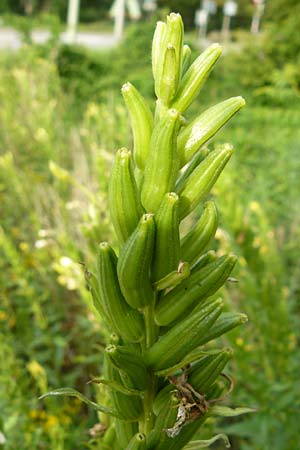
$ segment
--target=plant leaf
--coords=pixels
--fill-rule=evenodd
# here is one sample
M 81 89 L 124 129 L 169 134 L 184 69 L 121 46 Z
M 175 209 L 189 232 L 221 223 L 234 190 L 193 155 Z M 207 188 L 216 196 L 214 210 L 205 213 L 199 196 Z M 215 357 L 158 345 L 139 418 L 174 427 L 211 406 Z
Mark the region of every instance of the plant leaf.
M 103 384 L 108 386 L 112 389 L 123 394 L 131 396 L 141 396 L 142 392 L 138 390 L 126 387 L 123 385 L 115 381 L 101 378 L 93 378 L 93 379 L 88 382 L 90 383 Z
M 184 447 L 184 450 L 197 450 L 203 448 L 207 448 L 212 444 L 221 439 L 224 441 L 225 445 L 226 448 L 230 448 L 230 443 L 228 437 L 224 434 L 219 434 L 208 440 L 201 440 L 193 441 L 188 444 Z
M 191 352 L 183 359 L 180 362 L 173 366 L 169 368 L 163 369 L 155 372 L 156 375 L 161 377 L 168 376 L 181 369 L 187 365 L 195 361 L 204 356 L 216 353 L 220 350 L 211 350 L 205 351 L 201 349 L 197 348 Z
M 233 417 L 238 416 L 243 414 L 252 413 L 256 411 L 255 409 L 244 407 L 231 408 L 226 406 L 216 405 L 212 407 L 211 406 L 210 411 L 209 411 L 211 415 L 215 415 L 223 417 Z
M 104 406 L 98 404 L 90 400 L 82 394 L 76 390 L 71 388 L 61 388 L 54 390 L 40 396 L 39 399 L 40 400 L 50 396 L 64 396 L 75 397 L 79 399 L 83 402 L 97 410 L 105 414 L 107 414 L 116 417 L 120 419 L 126 419 L 126 417 L 122 416 L 116 411 L 111 408 Z

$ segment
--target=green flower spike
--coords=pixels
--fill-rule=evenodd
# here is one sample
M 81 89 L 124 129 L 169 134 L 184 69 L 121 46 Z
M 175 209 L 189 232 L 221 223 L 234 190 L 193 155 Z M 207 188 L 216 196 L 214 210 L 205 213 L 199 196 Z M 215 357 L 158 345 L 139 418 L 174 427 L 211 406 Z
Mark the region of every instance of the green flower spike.
M 73 389 L 65 388 L 54 391 L 48 394 L 76 396 L 105 416 L 106 431 L 99 440 L 99 448 L 109 450 L 172 450 L 204 448 L 220 439 L 227 443 L 226 435 L 220 434 L 208 440 L 192 440 L 207 418 L 215 415 L 232 416 L 250 412 L 249 408 L 230 408 L 218 404 L 228 389 L 230 378 L 223 373 L 232 356 L 232 349 L 218 349 L 212 341 L 247 321 L 246 315 L 233 312 L 224 312 L 224 301 L 216 296 L 217 291 L 225 284 L 238 259 L 232 254 L 222 256 L 207 248 L 213 239 L 218 225 L 218 216 L 214 201 L 207 197 L 234 152 L 229 144 L 210 149 L 206 144 L 246 103 L 241 97 L 231 98 L 208 109 L 189 122 L 182 115 L 196 99 L 205 81 L 221 54 L 222 48 L 217 44 L 212 45 L 190 64 L 191 50 L 183 41 L 183 24 L 180 15 L 171 13 L 165 22 L 158 22 L 154 35 L 152 50 L 152 67 L 157 100 L 153 115 L 147 102 L 132 84 L 126 83 L 121 90 L 130 118 L 133 137 L 133 150 L 123 148 L 117 151 L 109 185 L 110 218 L 115 230 L 118 256 L 107 242 L 99 244 L 96 269 L 86 273 L 86 279 L 96 309 L 110 336 L 104 355 L 104 366 L 100 378 L 94 380 L 108 390 L 100 406 Z M 184 223 L 185 234 L 181 234 L 181 221 L 191 213 L 190 219 Z M 197 221 L 193 213 L 202 207 L 202 214 Z

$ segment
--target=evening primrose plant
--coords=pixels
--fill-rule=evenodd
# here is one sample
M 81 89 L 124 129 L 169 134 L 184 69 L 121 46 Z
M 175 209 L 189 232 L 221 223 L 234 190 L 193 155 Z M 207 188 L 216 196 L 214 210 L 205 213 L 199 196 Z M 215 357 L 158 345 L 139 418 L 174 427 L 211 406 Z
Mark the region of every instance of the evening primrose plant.
M 214 200 L 206 199 L 233 152 L 229 144 L 211 150 L 205 145 L 245 104 L 241 97 L 232 98 L 212 107 L 190 122 L 185 119 L 184 114 L 195 99 L 222 52 L 220 45 L 212 44 L 190 65 L 191 49 L 183 43 L 183 24 L 180 15 L 171 13 L 165 22 L 158 22 L 153 39 L 152 63 L 157 101 L 154 115 L 141 95 L 130 82 L 122 86 L 122 94 L 130 116 L 133 135 L 133 152 L 124 147 L 117 151 L 109 185 L 109 212 L 119 245 L 114 250 L 108 242 L 100 242 L 95 271 L 86 270 L 86 278 L 93 300 L 94 306 L 106 326 L 107 345 L 104 358 L 103 378 L 92 380 L 106 386 L 102 404 L 92 402 L 73 389 L 65 388 L 52 391 L 47 395 L 67 395 L 79 397 L 99 411 L 103 427 L 98 448 L 116 450 L 164 450 L 195 449 L 207 447 L 220 438 L 228 442 L 224 435 L 217 435 L 208 441 L 192 439 L 206 420 L 213 416 L 232 416 L 251 411 L 246 408 L 233 409 L 220 404 L 232 388 L 232 380 L 223 370 L 232 356 L 231 348 L 215 348 L 213 340 L 247 321 L 245 314 L 224 312 L 223 300 L 215 295 L 229 278 L 237 259 L 233 254 L 218 255 L 206 249 L 218 227 L 218 214 Z M 180 234 L 180 223 L 205 201 L 201 217 L 184 236 Z

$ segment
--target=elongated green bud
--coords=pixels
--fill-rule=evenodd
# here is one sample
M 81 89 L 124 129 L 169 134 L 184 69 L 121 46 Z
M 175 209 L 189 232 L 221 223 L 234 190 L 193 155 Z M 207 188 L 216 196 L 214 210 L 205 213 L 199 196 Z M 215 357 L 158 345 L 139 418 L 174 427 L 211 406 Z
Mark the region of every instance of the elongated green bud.
M 176 58 L 176 51 L 174 47 L 169 43 L 166 48 L 164 59 L 162 66 L 162 72 L 160 77 L 159 86 L 157 87 L 158 91 L 158 97 L 164 105 L 169 106 L 170 102 L 174 97 L 177 88 Z
M 132 132 L 133 133 L 134 153 L 133 153 L 135 162 L 139 169 L 144 170 L 149 151 L 151 135 L 153 127 L 153 116 L 147 103 L 142 96 L 132 84 L 128 82 L 122 86 L 122 94 L 130 115 Z
M 189 67 L 190 66 L 191 56 L 191 49 L 188 45 L 184 45 L 183 48 L 183 56 L 182 71 L 182 75 L 184 75 Z
M 119 335 L 124 339 L 130 342 L 139 342 L 143 337 L 143 322 L 141 314 L 130 307 L 126 302 L 121 292 L 117 276 L 116 263 L 116 256 L 113 250 L 108 243 L 104 242 L 99 245 L 98 262 L 98 268 L 99 300 L 104 311 L 104 318 L 109 320 L 108 324 L 115 333 Z
M 116 431 L 116 435 L 118 442 L 121 447 L 121 449 L 126 449 L 133 437 L 138 431 L 138 426 L 137 422 L 130 422 L 119 420 L 118 419 L 115 421 L 116 425 L 115 424 Z
M 203 413 L 199 418 L 187 424 L 182 428 L 180 432 L 175 438 L 171 439 L 170 440 L 168 447 L 163 450 L 179 450 L 184 449 L 184 448 L 190 441 L 201 426 L 204 423 L 208 416 L 208 414 Z
M 173 45 L 175 52 L 175 65 L 174 69 L 175 79 L 175 92 L 177 91 L 178 85 L 181 78 L 182 68 L 183 44 L 183 35 L 184 31 L 183 26 L 183 22 L 180 14 L 172 13 L 167 17 L 167 25 L 165 41 L 167 45 Z
M 248 320 L 247 315 L 240 313 L 231 313 L 227 312 L 222 314 L 205 335 L 203 335 L 199 345 L 203 345 L 210 341 L 219 337 L 240 325 L 245 324 Z
M 165 48 L 164 44 L 166 31 L 167 27 L 166 23 L 161 21 L 157 22 L 152 43 L 152 65 L 153 77 L 155 81 L 155 89 L 156 89 L 158 78 L 159 80 L 158 70 L 159 72 L 159 65 L 163 59 Z M 157 91 L 156 94 L 158 96 Z
M 224 383 L 219 382 L 221 381 L 216 381 L 209 389 L 206 395 L 206 397 L 208 400 L 217 399 L 221 397 L 223 395 L 226 388 L 224 385 Z
M 154 219 L 152 214 L 144 214 L 137 227 L 124 246 L 120 254 L 117 268 L 119 281 L 122 292 L 128 304 L 134 308 L 141 308 L 152 303 L 153 297 L 153 291 L 150 276 L 150 270 L 152 262 L 155 234 L 155 226 Z
M 207 201 L 204 206 L 203 212 L 199 220 L 189 233 L 181 240 L 181 258 L 186 261 L 192 263 L 196 261 L 214 236 L 218 225 L 218 217 L 216 205 L 213 201 Z
M 138 389 L 142 391 L 146 388 L 147 384 L 147 372 L 146 367 L 144 363 L 140 354 L 136 354 L 128 348 L 124 346 L 119 346 L 109 345 L 106 349 L 106 353 L 107 357 L 111 360 L 112 364 L 119 369 L 124 376 L 122 377 L 124 384 L 130 388 Z
M 155 217 L 156 229 L 156 235 L 154 251 L 154 255 L 152 269 L 152 280 L 157 281 L 161 279 L 178 267 L 180 254 L 180 245 L 179 228 L 178 209 L 179 197 L 174 193 L 167 193 L 164 197 Z
M 166 112 L 160 121 L 155 125 L 151 140 L 149 157 L 146 164 L 144 175 L 144 179 L 141 196 L 143 205 L 148 212 L 156 212 L 165 194 L 174 190 L 175 185 L 175 181 L 179 167 L 175 138 L 175 130 L 178 118 L 178 114 L 176 110 L 172 109 Z
M 142 413 L 142 399 L 138 396 L 129 396 L 113 389 L 111 389 L 110 396 L 112 405 L 117 412 L 128 418 L 128 421 L 138 420 Z M 109 358 L 105 354 L 106 375 L 111 379 L 119 383 L 123 383 L 122 382 L 119 372 L 113 365 Z M 129 435 L 130 429 L 126 428 L 126 436 L 124 436 L 123 444 L 127 445 L 132 435 Z M 118 427 L 120 426 L 116 420 L 116 431 L 118 435 L 118 431 L 119 433 Z
M 180 219 L 182 219 L 192 211 L 208 193 L 215 183 L 233 153 L 232 147 L 226 144 L 223 148 L 212 151 L 200 164 L 193 172 L 188 179 L 184 187 L 180 193 L 180 203 L 179 207 L 180 213 Z
M 233 97 L 214 106 L 205 111 L 198 117 L 182 130 L 178 137 L 177 143 L 178 145 L 178 151 L 180 158 L 185 165 L 188 162 L 203 144 L 204 144 L 218 132 L 231 118 L 235 114 L 245 105 L 245 100 L 241 97 Z
M 191 268 L 191 272 L 193 273 L 200 270 L 202 268 L 210 263 L 215 261 L 217 260 L 217 256 L 214 250 L 210 250 L 204 254 L 195 262 Z
M 102 442 L 108 446 L 110 446 L 115 442 L 116 436 L 115 424 L 112 424 L 105 432 L 105 434 Z
M 156 307 L 155 320 L 158 325 L 167 325 L 182 317 L 187 314 L 203 299 L 214 294 L 225 282 L 233 269 L 237 259 L 235 255 L 226 255 L 219 258 L 215 261 L 205 266 L 198 271 L 192 273 L 190 277 L 174 289 L 160 299 Z
M 113 225 L 118 238 L 121 244 L 124 244 L 136 227 L 140 218 L 143 213 L 143 209 L 141 205 L 138 191 L 133 172 L 131 152 L 124 148 L 118 150 L 112 172 L 109 185 L 109 202 L 110 214 Z
M 207 157 L 210 152 L 209 148 L 205 147 L 201 149 L 194 156 L 186 168 L 180 175 L 177 181 L 176 182 L 176 192 L 181 192 L 184 187 L 186 183 L 187 180 L 197 166 Z M 181 162 L 181 166 L 183 165 Z
M 145 435 L 141 433 L 137 433 L 137 434 L 133 436 L 129 444 L 126 448 L 126 450 L 146 450 L 146 439 Z
M 222 47 L 218 44 L 212 44 L 209 48 L 204 51 L 193 63 L 186 72 L 179 86 L 179 88 L 175 98 L 171 106 L 176 109 L 182 114 L 187 109 L 197 96 L 206 79 L 222 52 Z
M 88 287 L 88 289 L 91 293 L 94 307 L 100 316 L 106 323 L 109 328 L 110 326 L 110 319 L 105 314 L 104 308 L 103 307 L 103 303 L 100 296 L 98 280 L 94 274 L 90 272 L 86 272 L 85 276 Z
M 157 96 L 167 107 L 176 93 L 181 76 L 182 62 L 183 38 L 183 23 L 180 14 L 171 13 L 167 18 L 167 23 L 165 31 L 163 33 L 163 42 L 161 41 L 160 59 L 156 59 L 156 64 L 155 91 Z M 163 27 L 159 26 L 158 35 L 163 29 Z
M 185 279 L 189 277 L 190 273 L 190 267 L 188 263 L 184 262 L 180 262 L 176 271 L 171 272 L 163 278 L 158 281 L 154 284 L 155 289 L 159 291 L 173 287 L 173 288 L 177 286 L 179 284 Z
M 147 444 L 149 449 L 161 450 L 166 447 L 167 443 L 170 439 L 167 434 L 167 430 L 172 427 L 173 427 L 176 421 L 178 410 L 179 398 L 176 392 L 168 392 L 164 399 L 164 406 L 160 408 L 158 415 L 156 419 L 154 428 L 149 435 L 149 438 Z
M 214 355 L 209 355 L 203 358 L 205 359 L 204 364 L 200 363 L 196 363 L 192 368 L 188 376 L 189 384 L 191 384 L 196 391 L 202 394 L 206 393 L 222 372 L 224 368 L 233 355 L 233 351 L 230 349 L 223 349 L 218 353 Z
M 222 310 L 223 304 L 222 300 L 217 299 L 204 309 L 188 316 L 170 330 L 145 353 L 145 362 L 154 370 L 160 370 L 175 365 L 188 353 L 199 346 L 199 342 L 219 316 Z
M 169 383 L 160 390 L 156 396 L 153 403 L 153 411 L 156 416 L 158 416 L 162 408 L 165 408 L 170 396 L 170 393 L 175 390 L 177 390 L 175 386 Z

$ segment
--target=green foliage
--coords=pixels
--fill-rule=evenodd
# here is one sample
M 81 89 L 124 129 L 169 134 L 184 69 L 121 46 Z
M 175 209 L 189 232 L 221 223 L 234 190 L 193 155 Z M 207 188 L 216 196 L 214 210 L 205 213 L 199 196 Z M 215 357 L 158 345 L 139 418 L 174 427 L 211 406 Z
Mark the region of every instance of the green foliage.
M 113 235 L 107 219 L 107 201 L 105 195 L 113 150 L 125 144 L 132 145 L 126 111 L 115 91 L 124 82 L 134 78 L 142 93 L 151 93 L 152 83 L 148 67 L 150 53 L 143 52 L 143 46 L 150 47 L 150 30 L 143 45 L 137 42 L 143 30 L 136 25 L 135 38 L 118 53 L 123 69 L 119 72 L 117 59 L 112 66 L 106 56 L 75 49 L 77 67 L 73 66 L 71 54 L 64 59 L 66 76 L 62 74 L 62 63 L 56 47 L 24 47 L 21 52 L 0 55 L 0 197 L 1 201 L 0 300 L 0 430 L 6 437 L 8 450 L 23 449 L 81 450 L 86 447 L 99 450 L 99 417 L 73 399 L 38 401 L 38 397 L 49 389 L 71 384 L 90 398 L 94 393 L 101 404 L 105 396 L 101 382 L 97 388 L 86 386 L 86 382 L 100 371 L 99 351 L 105 330 L 81 301 L 90 302 L 82 272 L 77 263 L 83 260 L 92 261 L 96 243 L 102 238 L 113 240 Z M 278 9 L 276 1 L 267 3 L 267 15 L 272 5 L 273 31 L 279 35 L 282 25 L 290 23 L 285 32 L 288 38 L 272 44 L 277 39 L 251 36 L 245 52 L 225 53 L 221 67 L 215 71 L 191 111 L 198 114 L 219 100 L 242 93 L 247 98 L 248 107 L 212 142 L 220 144 L 230 140 L 236 150 L 234 159 L 214 193 L 220 209 L 221 222 L 217 237 L 219 248 L 233 250 L 240 257 L 233 281 L 226 283 L 226 303 L 242 309 L 252 318 L 242 339 L 232 331 L 229 337 L 235 353 L 234 371 L 238 388 L 233 393 L 234 403 L 255 406 L 259 411 L 243 420 L 226 419 L 221 422 L 222 431 L 228 432 L 233 448 L 241 450 L 296 450 L 298 443 L 299 413 L 299 391 L 296 343 L 299 338 L 299 232 L 299 110 L 297 98 L 298 68 L 294 63 L 298 55 L 297 14 L 291 14 L 286 2 Z M 216 420 L 211 418 L 199 439 L 209 439 L 218 428 Z M 111 428 L 107 443 L 115 441 L 116 431 Z M 137 46 L 142 64 L 135 60 L 133 49 Z M 249 41 L 246 35 L 237 36 L 239 43 Z M 134 435 L 135 428 L 128 424 L 126 431 Z M 171 282 L 177 281 L 177 272 L 171 276 Z M 80 57 L 84 62 L 85 72 L 80 67 Z M 16 7 L 18 2 L 8 2 L 10 7 Z M 279 15 L 286 17 L 279 25 Z M 135 76 L 135 65 L 140 68 Z M 105 416 L 99 416 L 104 425 Z

